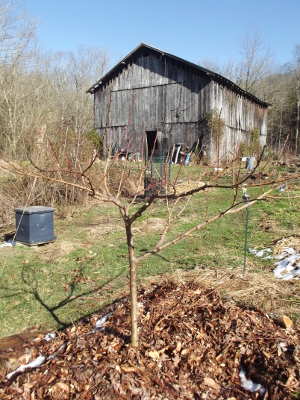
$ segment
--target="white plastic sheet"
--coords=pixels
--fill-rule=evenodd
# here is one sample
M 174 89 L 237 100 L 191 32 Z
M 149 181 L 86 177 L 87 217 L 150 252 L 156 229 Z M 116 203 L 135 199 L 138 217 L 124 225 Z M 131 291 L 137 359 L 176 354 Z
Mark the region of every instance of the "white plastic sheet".
M 14 247 L 16 245 L 16 241 L 13 241 L 13 239 L 9 239 L 9 240 L 0 245 L 0 248 L 7 247 Z
M 33 361 L 28 364 L 19 366 L 16 370 L 6 375 L 7 380 L 8 379 L 11 379 L 15 374 L 19 372 L 23 372 L 27 369 L 37 368 L 45 362 L 45 357 L 43 356 L 39 356 Z
M 254 383 L 246 378 L 246 371 L 241 367 L 239 375 L 241 382 L 241 386 L 246 389 L 253 393 L 254 392 L 259 391 L 259 393 L 262 397 L 263 396 L 266 390 L 261 384 L 258 384 Z

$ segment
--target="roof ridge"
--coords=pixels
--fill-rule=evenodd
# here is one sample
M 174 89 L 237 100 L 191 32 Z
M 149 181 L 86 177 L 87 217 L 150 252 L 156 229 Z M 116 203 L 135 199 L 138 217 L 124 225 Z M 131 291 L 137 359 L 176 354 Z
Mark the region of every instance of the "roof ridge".
M 132 56 L 136 52 L 141 48 L 145 47 L 151 50 L 159 52 L 163 55 L 167 56 L 178 61 L 189 65 L 207 74 L 207 75 L 211 75 L 222 81 L 224 81 L 225 85 L 226 85 L 245 96 L 267 107 L 269 106 L 269 104 L 243 89 L 236 84 L 232 81 L 221 75 L 217 73 L 207 69 L 197 64 L 191 62 L 182 58 L 142 42 L 129 53 L 112 68 L 88 89 L 87 92 L 93 94 L 96 89 L 101 85 L 102 81 L 115 71 L 120 65 L 125 63 L 125 60 Z

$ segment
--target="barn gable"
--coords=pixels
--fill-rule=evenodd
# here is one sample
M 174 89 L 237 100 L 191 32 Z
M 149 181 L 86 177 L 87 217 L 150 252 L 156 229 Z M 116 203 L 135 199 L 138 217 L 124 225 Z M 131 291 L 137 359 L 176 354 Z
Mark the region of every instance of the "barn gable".
M 158 131 L 158 146 L 163 152 L 168 151 L 174 143 L 186 143 L 188 132 L 189 136 L 188 144 L 190 147 L 198 141 L 209 149 L 209 155 L 211 159 L 216 159 L 217 155 L 216 146 L 204 122 L 205 116 L 213 110 L 217 110 L 225 122 L 224 131 L 218 150 L 220 155 L 228 156 L 240 141 L 247 139 L 247 133 L 255 127 L 261 131 L 261 145 L 265 144 L 267 131 L 266 118 L 267 103 L 246 92 L 230 81 L 223 77 L 197 65 L 142 43 L 92 86 L 87 92 L 94 94 L 95 116 L 95 125 L 101 135 L 105 132 L 107 113 L 110 105 L 109 125 L 111 130 L 110 139 L 114 146 L 119 146 L 130 116 L 133 99 L 135 99 L 131 120 L 127 136 L 131 137 L 137 126 L 139 136 L 147 129 L 148 133 Z M 140 140 L 135 151 L 141 151 L 142 140 Z

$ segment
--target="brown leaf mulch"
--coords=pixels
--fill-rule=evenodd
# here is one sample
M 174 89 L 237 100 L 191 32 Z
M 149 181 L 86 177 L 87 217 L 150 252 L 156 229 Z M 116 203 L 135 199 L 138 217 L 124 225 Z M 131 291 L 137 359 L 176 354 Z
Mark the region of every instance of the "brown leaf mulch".
M 0 371 L 0 399 L 191 399 L 291 399 L 299 396 L 299 330 L 280 328 L 263 312 L 238 308 L 233 302 L 225 301 L 217 291 L 199 284 L 191 282 L 182 285 L 168 282 L 163 285 L 143 289 L 139 296 L 139 310 L 140 346 L 138 350 L 130 347 L 130 305 L 128 297 L 109 307 L 101 314 L 86 318 L 58 334 L 50 343 L 43 340 L 26 345 L 27 358 L 19 359 L 19 366 L 22 360 L 24 364 L 42 355 L 49 359 L 37 369 L 14 375 L 9 381 L 4 376 L 13 369 L 8 356 Z M 242 387 L 239 375 L 241 368 L 246 371 L 247 378 L 265 388 L 265 393 L 251 392 Z M 95 321 L 106 313 L 110 313 L 103 328 L 95 329 Z

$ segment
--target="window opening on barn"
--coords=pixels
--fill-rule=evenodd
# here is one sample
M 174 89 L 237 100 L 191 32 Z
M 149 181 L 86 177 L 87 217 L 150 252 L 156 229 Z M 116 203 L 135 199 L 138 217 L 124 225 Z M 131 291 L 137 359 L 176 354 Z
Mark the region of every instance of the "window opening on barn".
M 148 157 L 150 157 L 153 151 L 153 147 L 155 152 L 157 149 L 158 151 L 158 140 L 155 141 L 157 133 L 157 131 L 147 131 L 146 133 L 147 139 Z M 154 149 L 154 145 L 155 143 L 155 147 Z

